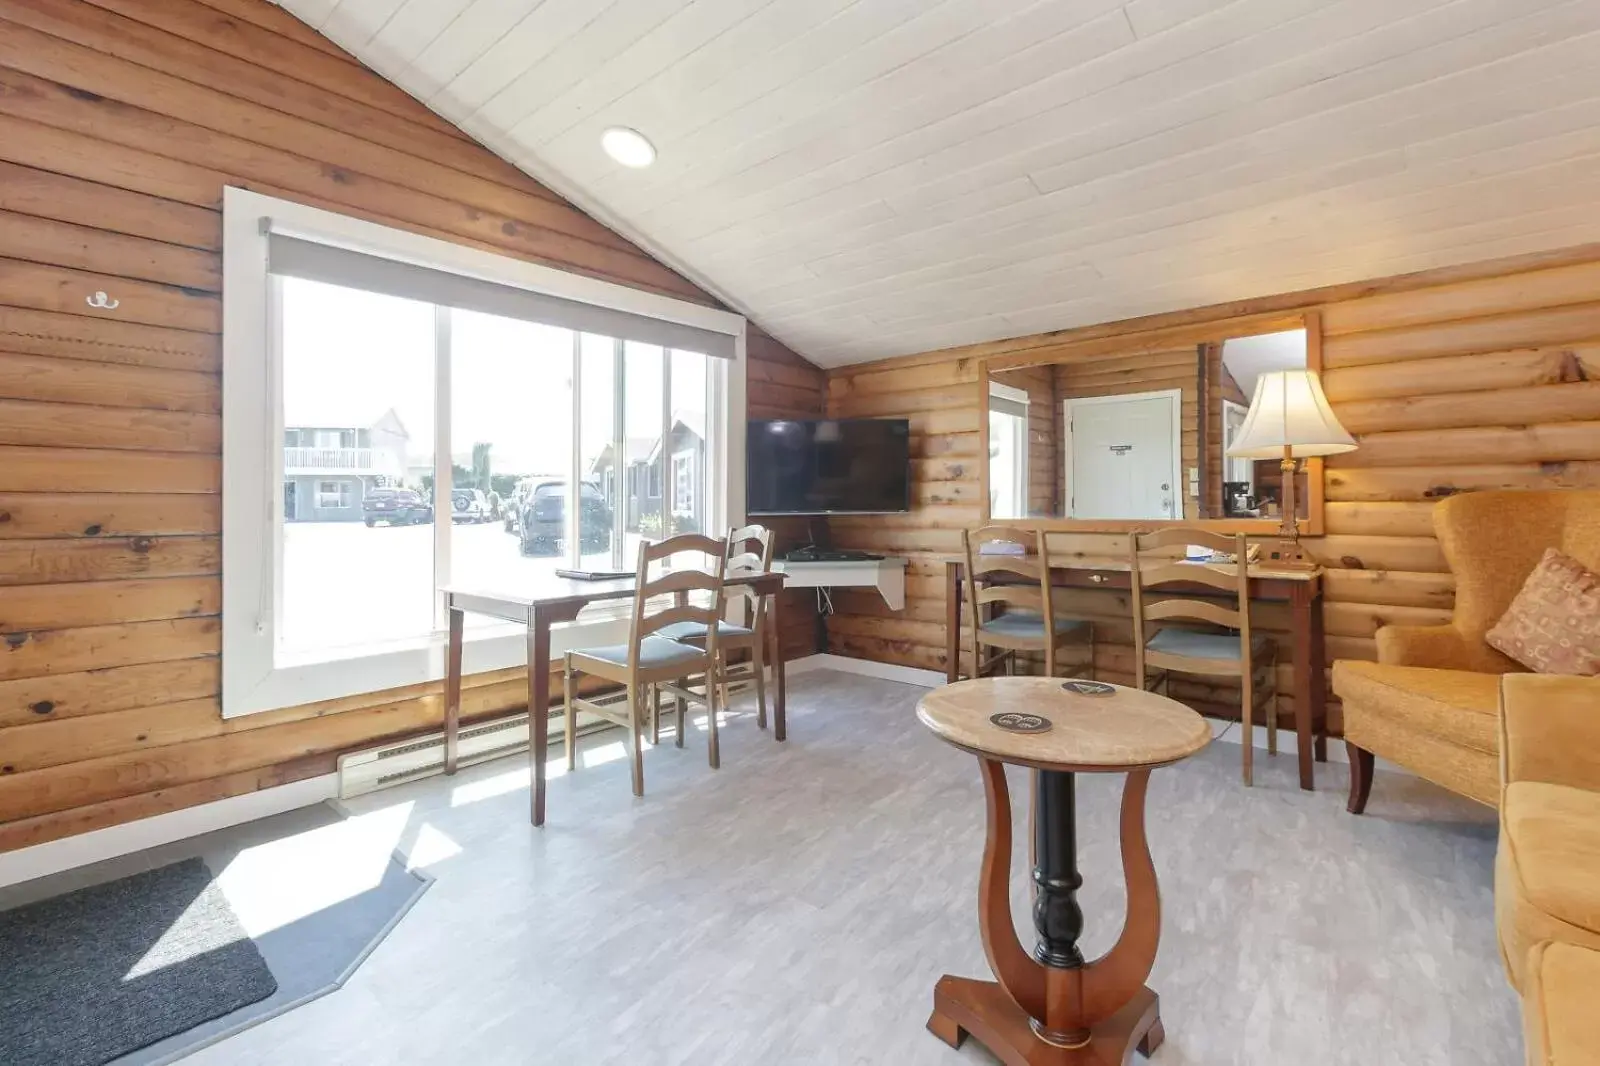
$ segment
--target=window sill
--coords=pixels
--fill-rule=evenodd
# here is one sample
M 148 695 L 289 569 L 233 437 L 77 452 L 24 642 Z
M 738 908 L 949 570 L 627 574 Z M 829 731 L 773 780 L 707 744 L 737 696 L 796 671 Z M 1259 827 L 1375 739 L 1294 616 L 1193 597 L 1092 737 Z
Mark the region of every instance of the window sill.
M 448 636 L 438 631 L 424 638 L 343 649 L 344 655 L 307 654 L 275 656 L 272 670 L 252 691 L 224 708 L 224 718 L 234 718 L 276 709 L 407 687 L 444 679 Z M 469 627 L 464 635 L 462 672 L 466 675 L 527 666 L 527 643 L 524 628 L 512 622 Z M 628 637 L 629 613 L 592 617 L 551 627 L 551 662 L 557 662 L 565 651 L 582 647 L 624 643 Z

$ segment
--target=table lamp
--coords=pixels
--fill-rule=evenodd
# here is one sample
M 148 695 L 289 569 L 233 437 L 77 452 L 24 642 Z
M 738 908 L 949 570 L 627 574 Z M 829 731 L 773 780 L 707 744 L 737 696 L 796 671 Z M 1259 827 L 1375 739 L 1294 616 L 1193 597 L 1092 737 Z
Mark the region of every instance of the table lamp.
M 1294 566 L 1309 566 L 1299 546 L 1296 515 L 1295 474 L 1299 459 L 1353 451 L 1358 445 L 1332 412 L 1316 374 L 1309 369 L 1263 372 L 1256 381 L 1255 392 L 1242 427 L 1227 453 L 1228 457 L 1254 459 L 1279 459 L 1282 475 L 1280 543 L 1270 551 L 1276 564 Z

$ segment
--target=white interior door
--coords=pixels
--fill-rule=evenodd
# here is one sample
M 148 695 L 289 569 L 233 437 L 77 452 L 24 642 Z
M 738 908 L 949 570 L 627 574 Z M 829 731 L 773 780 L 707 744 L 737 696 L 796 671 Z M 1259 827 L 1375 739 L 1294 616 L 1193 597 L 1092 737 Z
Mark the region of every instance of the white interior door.
M 1166 391 L 1104 397 L 1075 398 L 1064 401 L 1068 458 L 1066 488 L 1070 517 L 1101 519 L 1181 519 L 1181 390 Z

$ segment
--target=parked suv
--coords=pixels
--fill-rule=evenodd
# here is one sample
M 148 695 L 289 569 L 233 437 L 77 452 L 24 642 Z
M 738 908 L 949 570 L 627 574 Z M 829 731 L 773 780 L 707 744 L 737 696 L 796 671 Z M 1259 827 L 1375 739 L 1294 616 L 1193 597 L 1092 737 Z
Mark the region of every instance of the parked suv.
M 454 489 L 451 494 L 452 510 L 451 520 L 456 523 L 469 523 L 474 524 L 486 522 L 491 519 L 491 510 L 484 493 L 477 489 Z
M 431 505 L 416 492 L 408 489 L 376 488 L 368 491 L 362 501 L 363 519 L 366 526 L 372 527 L 381 521 L 391 525 L 408 525 L 431 521 L 433 514 Z
M 548 480 L 537 483 L 523 501 L 518 523 L 521 553 L 525 555 L 554 554 L 562 549 L 565 525 L 564 506 L 567 485 L 564 480 Z M 608 550 L 611 545 L 612 512 L 596 485 L 583 481 L 580 485 L 580 547 L 583 554 Z

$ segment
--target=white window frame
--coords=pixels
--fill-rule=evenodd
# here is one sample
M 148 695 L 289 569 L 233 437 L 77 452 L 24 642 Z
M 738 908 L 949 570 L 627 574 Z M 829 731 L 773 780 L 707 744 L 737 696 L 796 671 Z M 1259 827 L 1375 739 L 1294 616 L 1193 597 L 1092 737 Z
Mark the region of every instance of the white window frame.
M 319 479 L 316 484 L 316 509 L 321 510 L 349 509 L 351 505 L 351 487 L 348 480 L 340 479 Z M 328 493 L 323 486 L 333 486 L 333 492 Z M 325 502 L 329 496 L 333 497 L 333 503 Z
M 741 315 L 409 232 L 228 186 L 224 191 L 223 232 L 223 600 L 222 706 L 226 718 L 427 682 L 444 677 L 445 634 L 437 630 L 425 638 L 376 649 L 353 649 L 350 657 L 311 662 L 282 661 L 276 645 L 281 608 L 282 541 L 276 534 L 283 506 L 283 445 L 281 359 L 275 332 L 281 325 L 275 294 L 279 286 L 267 273 L 267 231 L 279 232 L 617 310 L 691 326 L 733 337 L 734 358 L 711 362 L 708 415 L 722 461 L 708 463 L 706 501 L 719 525 L 742 525 L 745 519 L 746 320 Z M 468 631 L 462 667 L 468 673 L 526 665 L 526 636 L 497 626 Z M 552 635 L 552 654 L 583 644 L 624 639 L 626 619 L 560 626 Z M 451 487 L 449 440 L 436 440 L 435 499 L 446 501 Z M 435 551 L 436 582 L 448 580 L 450 522 L 441 516 Z M 448 411 L 449 367 L 442 359 L 435 386 L 445 391 L 438 403 Z M 435 432 L 447 438 L 449 420 L 441 418 Z M 577 507 L 567 508 L 575 526 Z
M 1005 517 L 1016 518 L 1028 517 L 1029 508 L 1028 488 L 1029 482 L 1029 430 L 1030 396 L 1025 390 L 997 382 L 991 381 L 989 385 L 991 402 L 989 415 L 998 413 L 1013 420 L 1010 442 L 1016 456 L 1013 472 L 1013 483 L 1010 487 L 1018 503 L 1018 513 Z M 1008 401 L 1008 405 L 1021 405 L 1023 412 L 1020 416 L 1013 412 L 998 409 L 993 402 L 997 400 Z M 991 501 L 991 511 L 995 510 Z
M 672 499 L 671 508 L 673 514 L 691 514 L 696 503 L 695 466 L 695 453 L 693 449 L 681 449 L 671 454 Z M 680 486 L 680 470 L 684 471 Z

